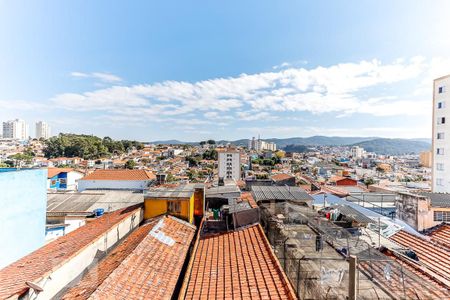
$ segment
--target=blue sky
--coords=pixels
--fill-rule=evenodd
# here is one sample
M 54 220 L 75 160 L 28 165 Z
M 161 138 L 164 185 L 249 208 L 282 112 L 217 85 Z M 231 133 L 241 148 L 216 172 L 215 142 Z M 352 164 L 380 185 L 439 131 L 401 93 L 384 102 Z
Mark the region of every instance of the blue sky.
M 321 135 L 400 137 L 416 138 L 431 137 L 432 79 L 450 73 L 449 1 L 400 1 L 99 1 L 0 1 L 0 121 L 21 117 L 31 124 L 38 120 L 46 120 L 53 126 L 53 132 L 72 132 L 141 140 L 178 139 L 190 141 L 208 138 L 223 139 L 245 138 L 259 134 L 263 137 L 283 137 Z

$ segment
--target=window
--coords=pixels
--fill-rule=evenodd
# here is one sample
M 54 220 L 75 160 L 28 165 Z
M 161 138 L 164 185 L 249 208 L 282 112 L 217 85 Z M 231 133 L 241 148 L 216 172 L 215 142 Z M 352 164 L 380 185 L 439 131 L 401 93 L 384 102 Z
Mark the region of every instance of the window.
M 440 140 L 444 139 L 444 135 L 445 136 L 443 132 L 439 132 L 438 134 L 437 132 L 437 139 L 442 139 Z
M 168 211 L 169 213 L 180 214 L 181 212 L 181 202 L 177 201 L 169 201 L 168 204 Z
M 445 92 L 445 87 L 444 86 L 440 86 L 439 88 L 438 86 L 438 93 L 440 94 Z
M 437 152 L 436 150 L 437 155 L 443 155 L 444 153 L 444 148 L 437 148 Z
M 444 211 L 434 211 L 434 221 L 441 222 L 450 222 L 450 212 Z
M 442 109 L 445 108 L 445 102 L 438 102 L 438 109 Z
M 444 164 L 442 163 L 437 163 L 436 165 L 436 169 L 439 171 L 443 171 L 444 169 Z
M 443 186 L 443 179 L 441 178 L 436 178 L 436 185 L 439 186 Z
M 445 117 L 441 117 L 439 118 L 438 119 L 438 124 L 445 124 Z

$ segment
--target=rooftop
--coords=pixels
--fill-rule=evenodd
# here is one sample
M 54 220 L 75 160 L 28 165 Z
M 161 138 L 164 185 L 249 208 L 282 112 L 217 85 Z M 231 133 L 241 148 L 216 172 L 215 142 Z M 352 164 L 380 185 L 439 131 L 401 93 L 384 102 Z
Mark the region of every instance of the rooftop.
M 26 256 L 0 270 L 0 299 L 21 295 L 26 292 L 29 288 L 26 284 L 27 281 L 33 282 L 38 281 L 55 270 L 66 261 L 75 256 L 84 248 L 99 237 L 113 226 L 128 217 L 141 208 L 141 205 L 134 205 L 103 216 L 52 242 L 47 244 Z
M 430 236 L 432 240 L 450 249 L 450 225 L 448 224 L 443 224 L 440 226 L 435 230 L 430 233 Z
M 428 197 L 431 201 L 431 205 L 434 207 L 443 207 L 447 208 L 450 207 L 450 194 L 448 193 L 419 193 L 420 195 Z
M 151 172 L 144 170 L 136 170 L 118 169 L 116 170 L 97 170 L 86 176 L 80 179 L 81 180 L 138 180 L 152 180 L 157 177 Z
M 47 214 L 73 213 L 78 212 L 93 212 L 94 209 L 101 208 L 112 211 L 143 202 L 144 198 L 142 193 L 130 191 L 112 190 L 97 190 L 93 191 L 85 191 L 78 193 L 47 193 Z
M 74 170 L 73 168 L 48 168 L 48 178 L 51 178 L 61 173 L 70 172 Z
M 271 179 L 275 181 L 280 181 L 289 179 L 294 178 L 294 176 L 287 174 L 282 173 L 278 174 L 271 176 Z
M 310 195 L 306 193 L 306 191 L 298 187 L 274 186 L 251 186 L 252 194 L 257 203 L 258 201 L 271 200 L 283 200 L 304 201 L 306 200 L 311 201 L 314 199 Z
M 163 186 L 152 188 L 144 193 L 144 197 L 146 198 L 190 198 L 194 193 L 196 188 L 202 188 L 204 184 L 195 184 L 189 183 L 191 184 L 183 184 L 171 186 Z
M 122 299 L 170 299 L 173 295 L 191 243 L 195 233 L 195 226 L 170 216 L 157 218 L 133 231 L 125 240 L 97 265 L 86 273 L 81 280 L 61 298 L 66 299 L 103 299 L 107 298 Z
M 260 225 L 258 224 L 237 231 L 224 233 L 216 235 L 200 237 L 196 245 L 184 283 L 184 288 L 181 295 L 188 299 L 223 299 L 227 298 L 242 299 L 256 298 L 261 299 L 296 299 L 295 294 L 268 242 Z

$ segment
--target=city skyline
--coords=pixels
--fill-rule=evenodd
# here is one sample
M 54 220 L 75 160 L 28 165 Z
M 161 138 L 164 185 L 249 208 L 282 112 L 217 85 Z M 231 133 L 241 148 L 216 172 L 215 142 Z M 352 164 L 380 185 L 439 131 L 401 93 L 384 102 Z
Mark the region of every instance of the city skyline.
M 260 134 L 267 138 L 303 137 L 316 135 L 335 136 L 371 136 L 394 138 L 431 138 L 432 89 L 433 79 L 450 73 L 450 59 L 446 58 L 450 44 L 440 29 L 450 26 L 444 12 L 450 5 L 445 2 L 436 2 L 442 9 L 436 9 L 420 2 L 372 3 L 353 2 L 347 7 L 333 3 L 320 2 L 311 4 L 293 2 L 289 5 L 250 2 L 244 3 L 191 5 L 180 3 L 140 3 L 109 6 L 104 2 L 81 4 L 71 3 L 47 5 L 28 4 L 24 11 L 20 1 L 7 6 L 0 4 L 0 40 L 9 46 L 0 48 L 0 55 L 5 58 L 0 73 L 0 122 L 20 118 L 33 125 L 36 120 L 46 120 L 52 127 L 54 133 L 67 132 L 91 134 L 119 139 L 199 141 L 209 138 L 233 140 Z M 122 16 L 121 11 L 134 18 Z M 26 25 L 19 22 L 26 17 Z

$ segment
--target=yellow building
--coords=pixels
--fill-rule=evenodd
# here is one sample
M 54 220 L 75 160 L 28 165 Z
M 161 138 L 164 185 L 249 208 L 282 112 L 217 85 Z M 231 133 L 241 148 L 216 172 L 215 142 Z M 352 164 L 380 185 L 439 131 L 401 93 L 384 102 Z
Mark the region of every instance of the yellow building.
M 420 165 L 423 167 L 431 168 L 432 164 L 432 152 L 430 151 L 423 151 L 425 152 L 421 152 L 419 157 L 420 161 Z
M 185 185 L 171 186 L 164 186 L 151 189 L 144 194 L 144 219 L 149 219 L 161 215 L 168 214 L 185 220 L 192 224 L 195 222 L 195 217 L 202 217 L 204 210 L 204 184 L 183 184 Z

